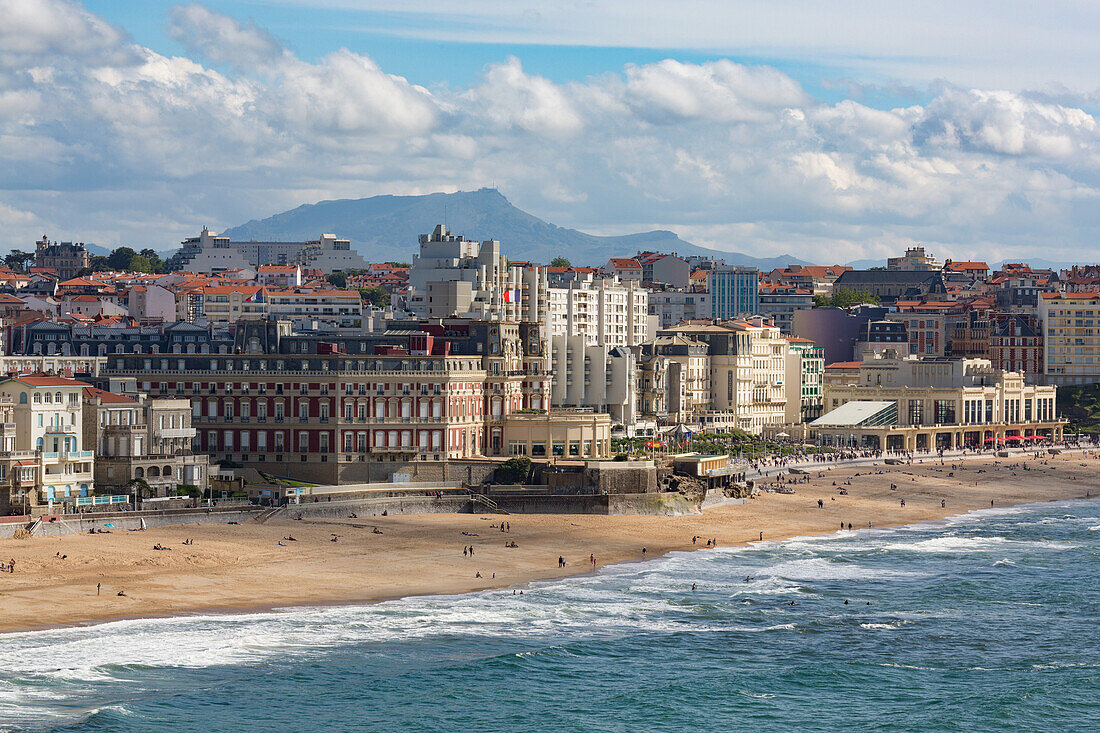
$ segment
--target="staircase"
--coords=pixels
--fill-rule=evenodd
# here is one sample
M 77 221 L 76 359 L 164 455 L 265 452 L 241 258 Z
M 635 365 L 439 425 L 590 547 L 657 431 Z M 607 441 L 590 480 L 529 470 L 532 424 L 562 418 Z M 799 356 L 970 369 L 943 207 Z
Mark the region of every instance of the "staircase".
M 286 506 L 281 506 L 267 509 L 253 518 L 258 523 L 262 524 L 279 514 L 286 511 Z
M 510 513 L 498 507 L 497 503 L 485 495 L 471 492 L 469 496 L 470 499 L 473 504 L 482 506 L 487 509 L 492 513 L 502 514 L 506 515 Z

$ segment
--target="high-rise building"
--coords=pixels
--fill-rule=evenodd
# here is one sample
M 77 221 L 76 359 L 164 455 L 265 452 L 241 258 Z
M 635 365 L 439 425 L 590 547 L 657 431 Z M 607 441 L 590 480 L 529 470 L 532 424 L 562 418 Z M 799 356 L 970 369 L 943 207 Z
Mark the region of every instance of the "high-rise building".
M 647 339 L 649 292 L 634 281 L 621 282 L 616 278 L 595 278 L 590 273 L 546 288 L 547 317 L 551 336 L 583 336 L 587 344 L 598 346 L 636 346 Z
M 1040 334 L 1045 348 L 1045 356 L 1043 366 L 1043 381 L 1047 384 L 1067 385 L 1088 384 L 1100 381 L 1100 292 L 1064 293 L 1041 293 L 1038 302 L 1038 316 L 1041 326 Z
M 711 319 L 722 320 L 745 317 L 756 314 L 759 309 L 759 297 L 758 288 L 759 272 L 756 268 L 737 266 L 721 266 L 707 272 L 707 288 L 710 295 L 711 307 Z
M 489 240 L 482 242 L 473 241 L 447 231 L 442 225 L 437 225 L 431 234 L 421 235 L 419 239 L 420 253 L 414 256 L 409 273 L 409 292 L 406 305 L 409 311 L 421 317 L 435 318 L 468 317 L 487 320 L 520 320 L 523 316 L 524 279 L 521 267 L 511 265 L 501 252 L 500 242 Z

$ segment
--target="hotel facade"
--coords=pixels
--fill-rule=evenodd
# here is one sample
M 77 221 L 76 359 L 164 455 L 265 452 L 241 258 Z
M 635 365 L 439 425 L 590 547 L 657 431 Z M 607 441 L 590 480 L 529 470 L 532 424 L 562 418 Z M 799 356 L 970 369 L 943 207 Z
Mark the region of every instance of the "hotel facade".
M 915 357 L 899 357 L 889 352 L 867 353 L 863 361 L 850 371 L 849 380 L 826 382 L 824 389 L 825 414 L 810 424 L 811 435 L 825 445 L 854 446 L 891 451 L 931 451 L 1022 444 L 1039 440 L 1060 440 L 1065 422 L 1056 416 L 1056 387 L 1027 385 L 1022 374 L 995 369 L 986 359 L 919 359 Z

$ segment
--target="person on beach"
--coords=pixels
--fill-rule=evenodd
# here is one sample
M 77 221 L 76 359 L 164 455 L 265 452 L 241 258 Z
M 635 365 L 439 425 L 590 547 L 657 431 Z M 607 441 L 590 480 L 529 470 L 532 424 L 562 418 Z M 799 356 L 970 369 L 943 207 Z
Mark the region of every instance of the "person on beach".
M 593 567 L 596 567 L 596 560 L 594 556 L 594 554 L 590 554 L 590 561 Z
M 641 552 L 642 552 L 643 557 L 646 556 L 647 552 L 647 548 L 643 547 Z
M 694 582 L 691 589 L 693 593 L 696 589 L 696 585 Z
M 468 548 L 469 547 L 465 546 L 463 548 L 463 553 L 464 557 L 467 557 L 468 553 Z
M 762 541 L 763 541 L 763 534 L 762 530 L 759 534 L 759 540 Z
M 99 596 L 101 592 L 101 583 L 97 583 L 97 596 Z
M 900 503 L 901 507 L 905 507 L 905 500 L 901 498 Z
M 692 545 L 695 545 L 697 541 L 698 537 L 697 536 L 693 536 L 692 539 Z
M 822 499 L 818 499 L 818 501 L 817 501 L 819 509 L 823 509 L 823 501 Z
M 945 499 L 941 499 L 941 508 L 945 508 L 946 506 L 946 501 Z

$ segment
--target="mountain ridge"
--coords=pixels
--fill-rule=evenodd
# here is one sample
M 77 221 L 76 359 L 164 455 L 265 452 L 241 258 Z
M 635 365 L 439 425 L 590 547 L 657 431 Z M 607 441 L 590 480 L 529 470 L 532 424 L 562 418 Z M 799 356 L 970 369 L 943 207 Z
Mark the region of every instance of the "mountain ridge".
M 326 231 L 351 240 L 353 247 L 368 261 L 408 261 L 418 248 L 417 235 L 430 232 L 436 224 L 445 223 L 449 230 L 475 240 L 499 239 L 502 250 L 509 259 L 546 263 L 558 256 L 565 256 L 575 265 L 600 266 L 612 257 L 628 257 L 645 250 L 723 258 L 728 264 L 756 266 L 763 270 L 806 262 L 788 254 L 765 257 L 711 249 L 683 240 L 674 232 L 663 229 L 612 236 L 594 235 L 552 224 L 514 206 L 497 189 L 485 188 L 477 190 L 407 196 L 387 194 L 365 198 L 328 200 L 298 206 L 262 219 L 254 219 L 220 233 L 235 240 L 290 241 L 313 239 Z

